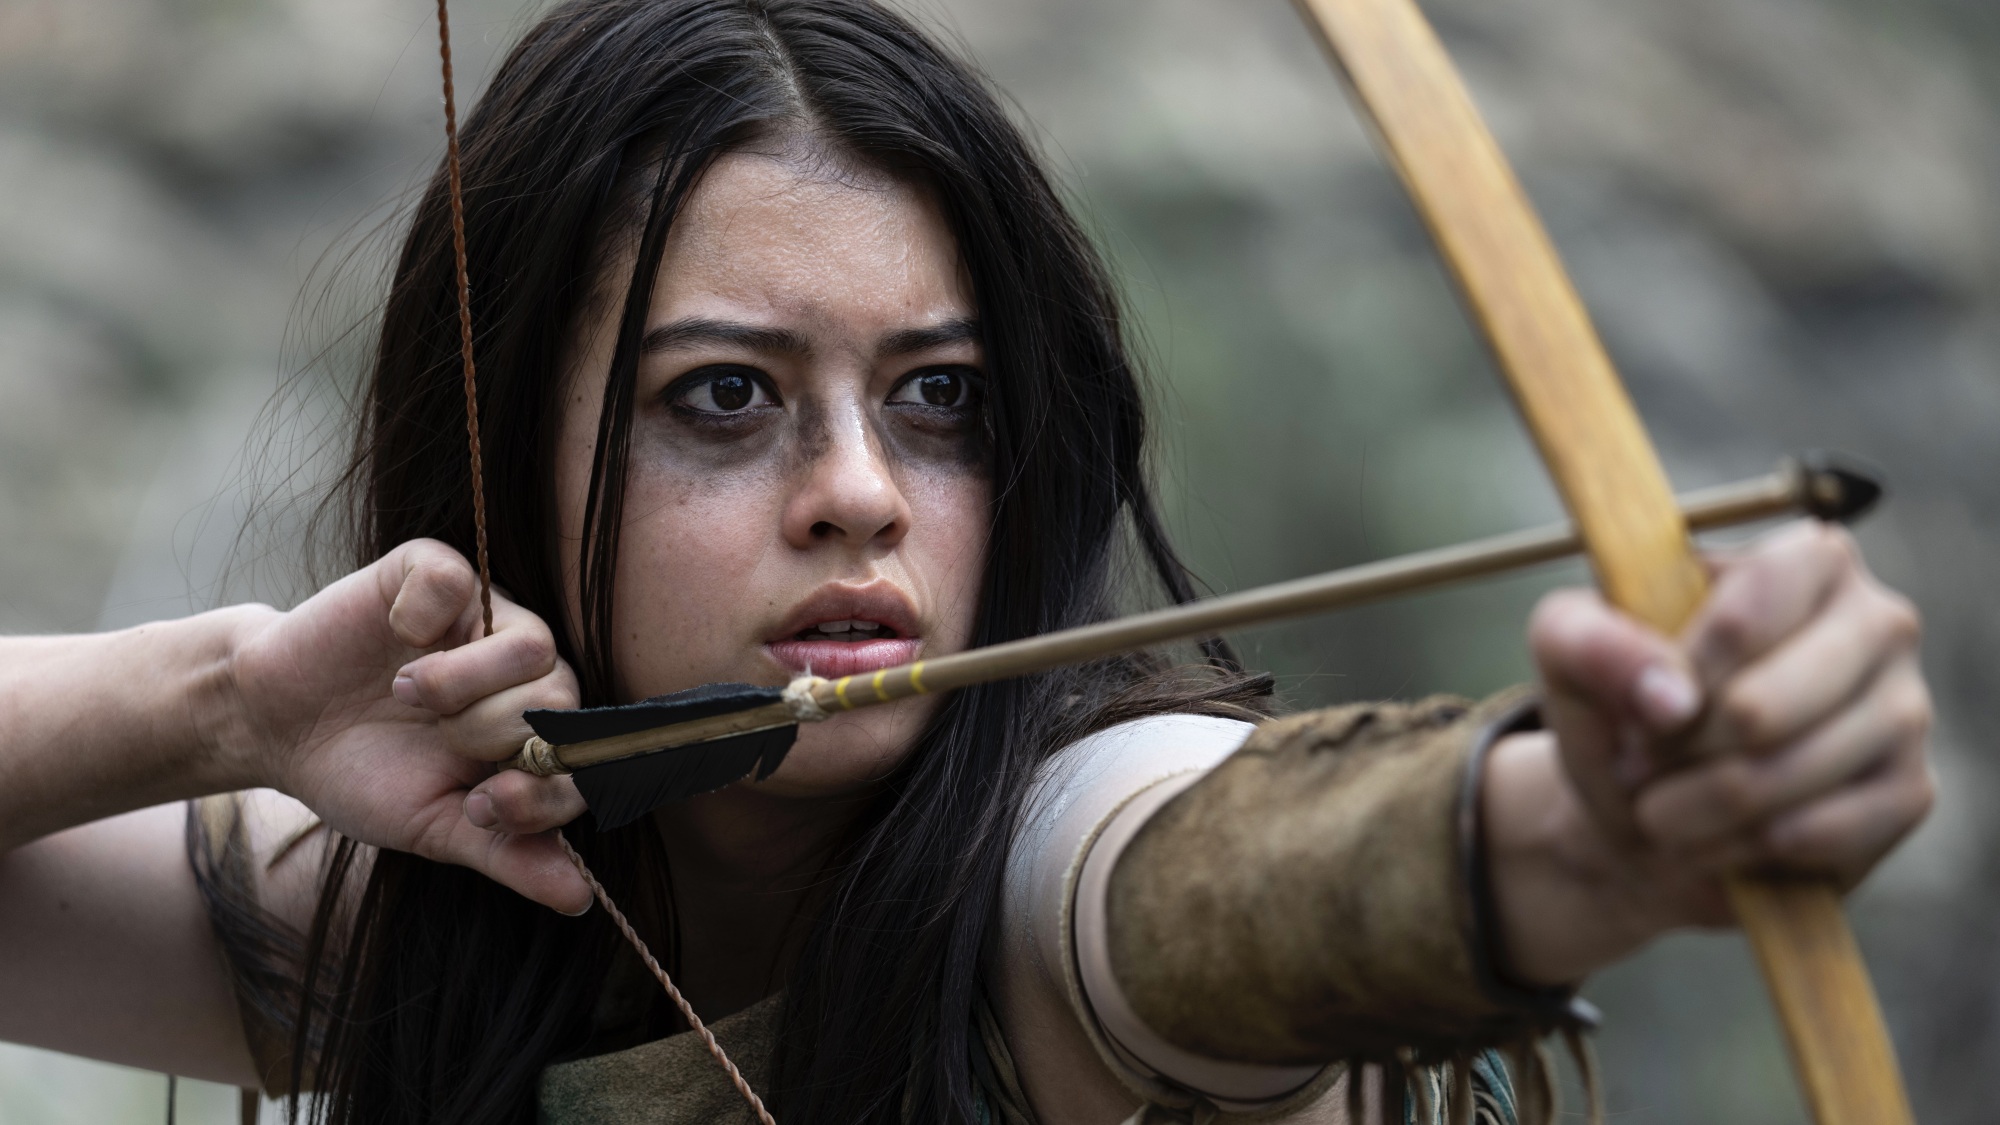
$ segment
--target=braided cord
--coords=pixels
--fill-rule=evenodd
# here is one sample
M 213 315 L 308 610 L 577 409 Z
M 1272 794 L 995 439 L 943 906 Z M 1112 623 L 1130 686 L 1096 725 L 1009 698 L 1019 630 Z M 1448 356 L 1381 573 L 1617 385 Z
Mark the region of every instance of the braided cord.
M 480 582 L 483 635 L 492 635 L 493 623 L 483 467 L 476 385 L 473 326 L 471 314 L 460 161 L 447 0 L 437 0 L 446 142 L 449 211 L 453 240 L 455 280 L 473 500 L 477 566 Z
M 643 940 L 564 835 L 558 830 L 555 835 L 566 855 L 589 886 L 595 898 L 667 993 L 691 1028 L 702 1041 L 710 1054 L 727 1073 L 736 1089 L 753 1111 L 761 1125 L 775 1125 L 774 1119 L 713 1034 L 698 1016 L 666 971 L 657 961 Z

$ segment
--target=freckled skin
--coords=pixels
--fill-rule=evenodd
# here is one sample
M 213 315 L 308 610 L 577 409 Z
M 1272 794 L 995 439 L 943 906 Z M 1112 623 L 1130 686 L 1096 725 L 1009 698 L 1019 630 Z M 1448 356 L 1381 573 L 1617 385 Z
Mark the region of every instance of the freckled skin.
M 976 611 L 990 508 L 976 410 L 958 415 L 890 398 L 913 372 L 942 365 L 982 370 L 978 343 L 962 339 L 892 356 L 881 347 L 888 334 L 974 319 L 976 312 L 946 222 L 921 191 L 881 176 L 767 153 L 724 156 L 707 175 L 668 238 L 648 329 L 696 318 L 791 332 L 806 346 L 800 352 L 732 341 L 687 342 L 641 359 L 614 627 L 618 693 L 627 700 L 726 679 L 778 685 L 792 676 L 762 648 L 804 598 L 827 582 L 887 581 L 905 593 L 915 611 L 924 656 L 965 648 Z M 754 805 L 767 817 L 769 801 L 847 795 L 895 767 L 937 702 L 919 700 L 806 726 L 784 768 L 770 781 L 687 802 L 701 816 L 709 806 Z M 556 490 L 572 616 L 577 613 L 575 558 L 618 302 L 612 301 L 577 333 L 556 466 Z M 717 422 L 675 406 L 676 381 L 719 364 L 753 371 L 768 381 L 774 402 Z M 630 259 L 607 265 L 614 279 L 629 276 Z

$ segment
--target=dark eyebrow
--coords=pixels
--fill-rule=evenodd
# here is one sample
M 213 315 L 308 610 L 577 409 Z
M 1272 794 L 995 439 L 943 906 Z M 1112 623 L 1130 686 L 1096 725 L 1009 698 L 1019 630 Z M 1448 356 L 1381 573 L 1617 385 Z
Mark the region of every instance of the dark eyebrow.
M 885 356 L 901 356 L 948 344 L 979 341 L 979 327 L 976 321 L 968 318 L 957 318 L 929 327 L 898 330 L 883 337 L 878 345 L 878 351 Z
M 651 354 L 697 343 L 716 343 L 736 345 L 752 351 L 803 354 L 811 350 L 803 335 L 786 329 L 768 328 L 702 318 L 688 318 L 650 329 L 645 336 L 640 347 L 643 353 Z

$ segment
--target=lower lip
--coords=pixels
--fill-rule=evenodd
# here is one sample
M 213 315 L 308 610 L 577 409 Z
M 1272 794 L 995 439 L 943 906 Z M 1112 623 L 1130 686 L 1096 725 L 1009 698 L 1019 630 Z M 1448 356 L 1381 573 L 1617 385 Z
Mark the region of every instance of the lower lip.
M 850 642 L 793 640 L 766 643 L 766 649 L 777 662 L 797 674 L 810 674 L 831 679 L 861 674 L 912 662 L 916 659 L 922 642 L 914 637 Z

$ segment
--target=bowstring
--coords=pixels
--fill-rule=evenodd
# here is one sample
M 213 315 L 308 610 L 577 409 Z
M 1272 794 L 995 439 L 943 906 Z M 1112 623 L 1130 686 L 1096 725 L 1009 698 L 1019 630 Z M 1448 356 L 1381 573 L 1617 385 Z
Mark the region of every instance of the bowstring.
M 476 385 L 475 351 L 470 302 L 469 275 L 464 223 L 460 157 L 447 0 L 437 0 L 445 129 L 449 211 L 453 242 L 457 309 L 472 487 L 476 553 L 484 635 L 492 635 L 493 621 L 482 455 Z
M 565 854 L 588 885 L 596 899 L 663 988 L 710 1054 L 729 1076 L 736 1090 L 752 1109 L 761 1125 L 775 1125 L 774 1119 L 712 1032 L 703 1022 L 631 924 L 570 842 L 558 831 L 557 838 Z
M 453 243 L 457 303 L 473 505 L 476 553 L 484 633 L 491 636 L 493 623 L 486 514 L 469 279 L 448 6 L 448 0 L 437 0 L 446 148 L 448 201 Z M 775 1125 L 774 1119 L 717 1039 L 700 1018 L 567 838 L 557 829 L 555 839 L 608 915 L 668 995 L 762 1125 Z

